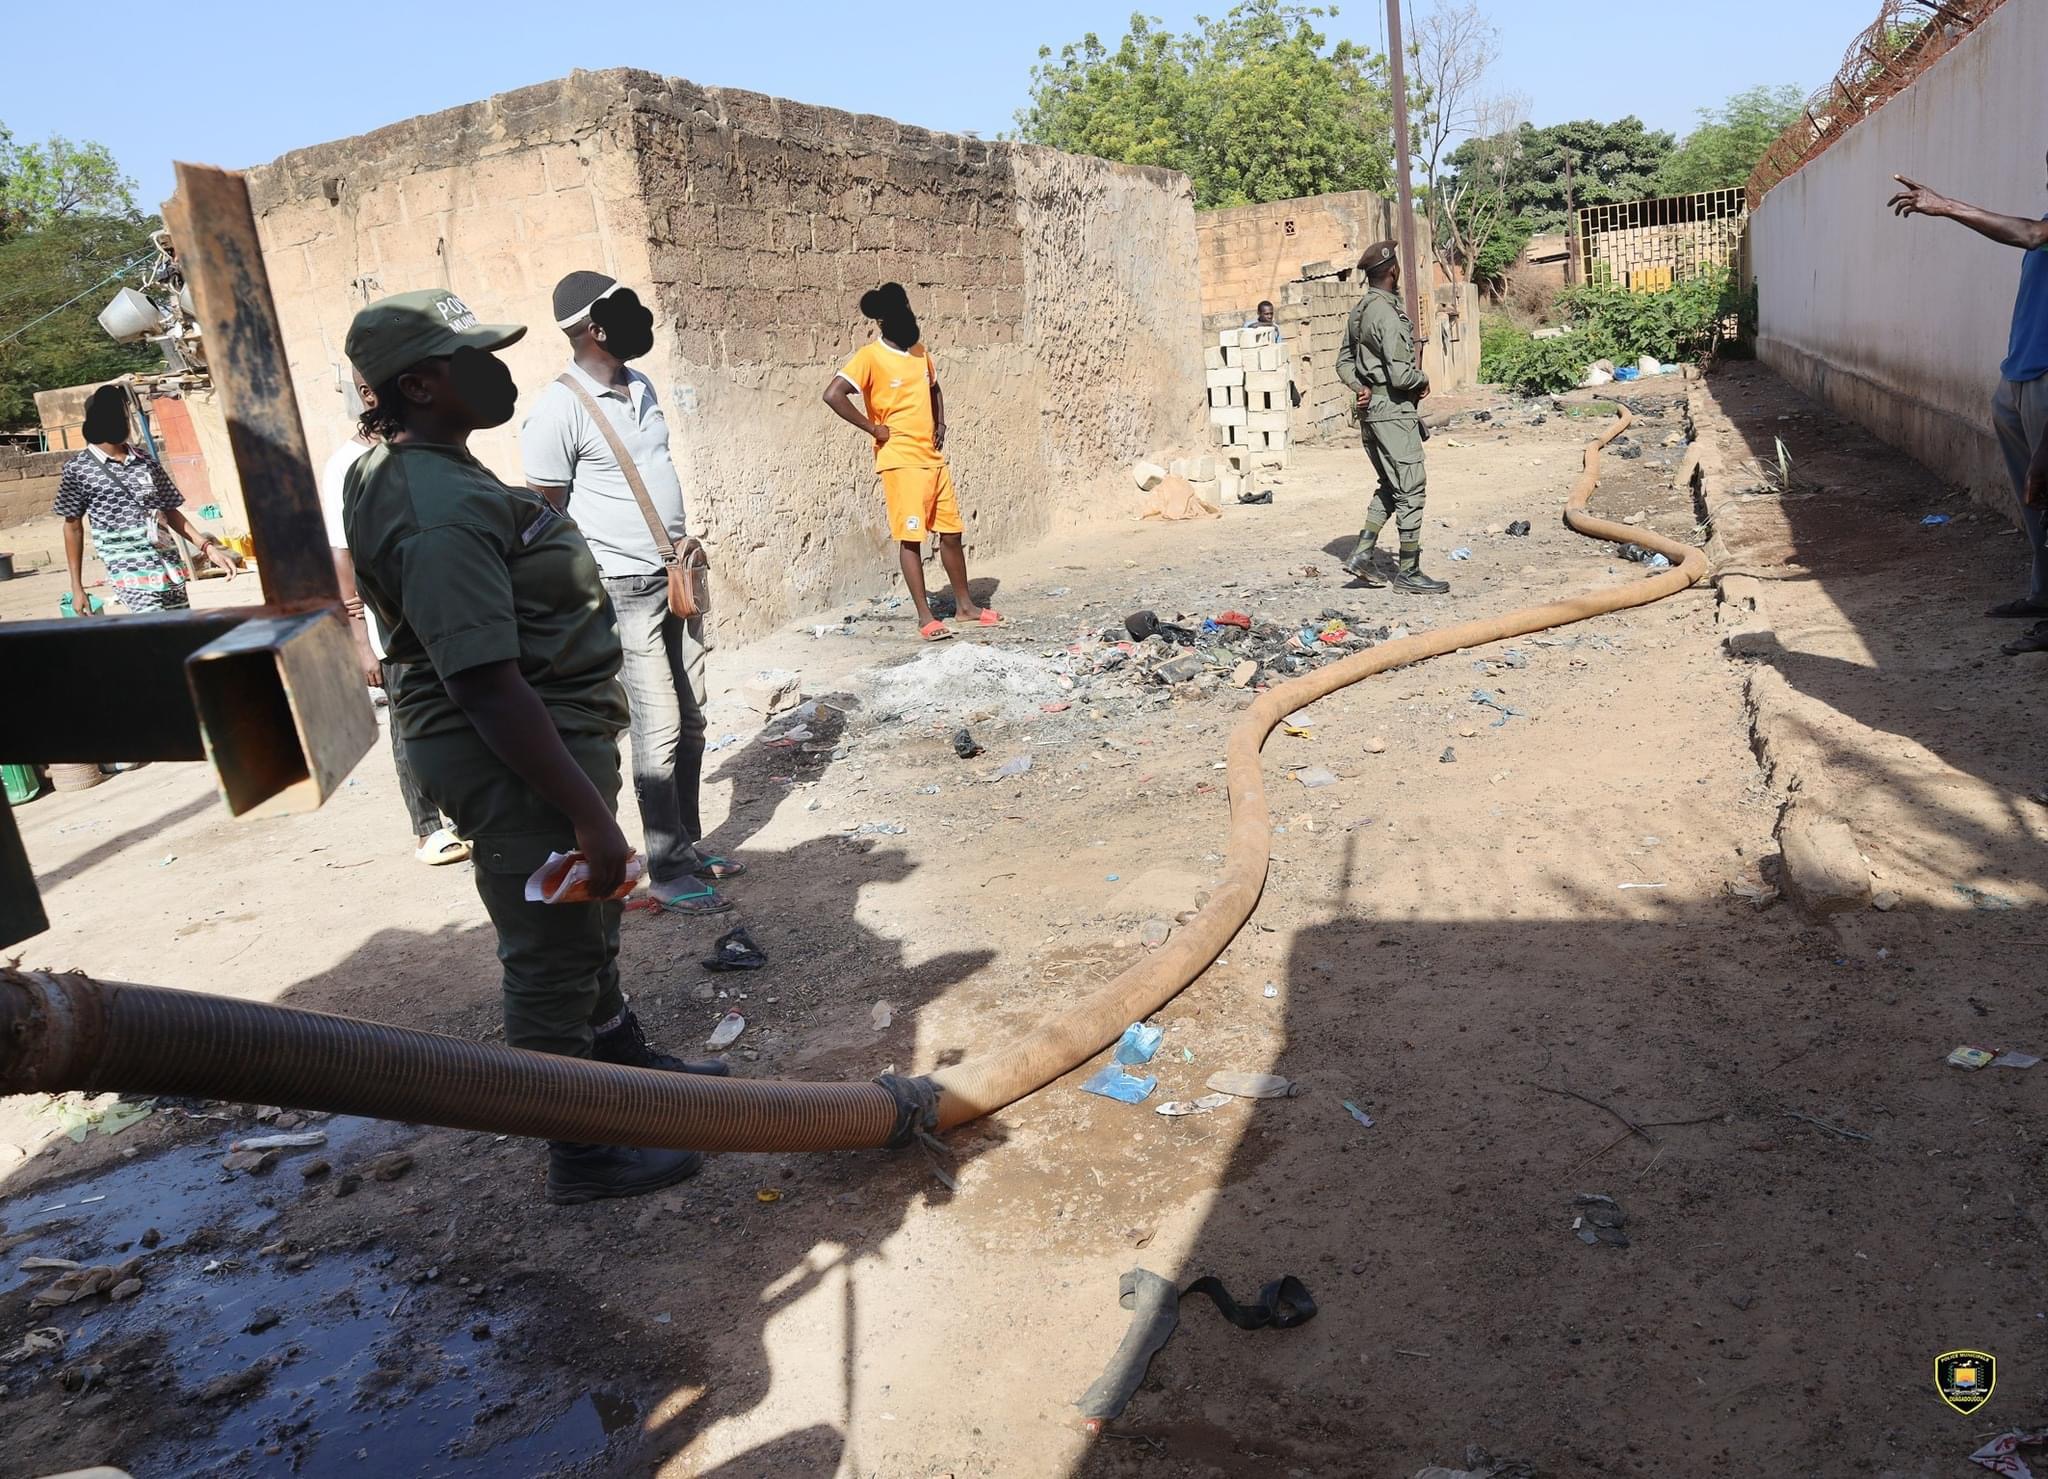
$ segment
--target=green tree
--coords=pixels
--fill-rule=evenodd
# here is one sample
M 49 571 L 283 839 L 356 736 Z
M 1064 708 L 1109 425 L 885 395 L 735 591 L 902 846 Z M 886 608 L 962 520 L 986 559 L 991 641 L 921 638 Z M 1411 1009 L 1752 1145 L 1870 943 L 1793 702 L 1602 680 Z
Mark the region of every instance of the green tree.
M 41 145 L 17 145 L 6 126 L 0 123 L 0 241 L 72 214 L 134 217 L 133 181 L 121 173 L 109 150 L 94 142 L 75 143 L 55 134 Z
M 1567 201 L 1574 207 L 1647 198 L 1657 194 L 1657 175 L 1675 143 L 1671 133 L 1648 130 L 1639 119 L 1629 116 L 1612 123 L 1582 120 L 1536 128 L 1524 123 L 1518 133 L 1518 143 L 1504 176 L 1503 187 L 1510 210 L 1527 222 L 1532 232 L 1565 230 Z M 1459 168 L 1463 148 L 1452 155 L 1453 168 Z
M 1661 164 L 1657 177 L 1657 193 L 1669 196 L 1743 186 L 1770 145 L 1802 115 L 1804 99 L 1796 87 L 1788 86 L 1759 86 L 1735 94 L 1718 108 L 1699 110 L 1699 124 Z
M 1127 33 L 1113 49 L 1092 33 L 1058 51 L 1042 47 L 1031 75 L 1030 106 L 1017 112 L 1018 139 L 1130 164 L 1166 166 L 1189 174 L 1200 207 L 1230 206 L 1354 189 L 1387 190 L 1392 177 L 1391 105 L 1385 57 L 1345 39 L 1332 43 L 1316 24 L 1336 11 L 1269 0 L 1244 0 L 1220 20 L 1204 20 L 1199 30 L 1175 37 L 1157 19 L 1134 13 Z
M 97 313 L 116 290 L 118 273 L 149 252 L 149 235 L 158 223 L 135 212 L 132 189 L 103 146 L 54 138 L 41 145 L 19 146 L 0 124 L 0 428 L 17 429 L 35 426 L 34 391 L 91 382 L 162 363 L 153 347 L 115 344 L 96 323 Z

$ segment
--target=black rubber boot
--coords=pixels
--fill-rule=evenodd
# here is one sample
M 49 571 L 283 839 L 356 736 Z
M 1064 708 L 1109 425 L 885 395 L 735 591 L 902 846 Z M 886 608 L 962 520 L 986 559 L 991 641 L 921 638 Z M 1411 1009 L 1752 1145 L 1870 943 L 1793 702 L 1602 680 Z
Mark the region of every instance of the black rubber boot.
M 1390 583 L 1393 589 L 1406 593 L 1421 594 L 1446 594 L 1451 589 L 1448 583 L 1428 576 L 1417 566 L 1414 570 L 1398 569 L 1393 575 Z
M 550 1141 L 546 1189 L 547 1200 L 554 1205 L 572 1205 L 605 1198 L 638 1196 L 672 1186 L 698 1173 L 704 1159 L 699 1152 L 644 1148 L 602 1146 Z
M 730 1065 L 723 1059 L 684 1060 L 654 1049 L 647 1041 L 634 1012 L 627 1007 L 618 1026 L 594 1036 L 591 1055 L 593 1060 L 612 1064 L 721 1077 L 730 1076 Z
M 1344 570 L 1369 588 L 1384 588 L 1387 584 L 1387 578 L 1374 567 L 1377 554 L 1375 545 L 1362 540 L 1342 566 Z

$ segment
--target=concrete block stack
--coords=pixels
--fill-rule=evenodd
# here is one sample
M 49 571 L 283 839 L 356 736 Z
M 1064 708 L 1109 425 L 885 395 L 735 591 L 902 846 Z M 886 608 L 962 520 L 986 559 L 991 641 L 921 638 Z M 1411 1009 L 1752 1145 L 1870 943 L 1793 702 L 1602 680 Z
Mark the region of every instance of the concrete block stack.
M 1216 344 L 1205 351 L 1210 423 L 1216 442 L 1227 449 L 1244 449 L 1252 466 L 1285 467 L 1290 425 L 1290 368 L 1274 327 L 1251 327 L 1218 330 Z
M 1337 377 L 1335 367 L 1349 315 L 1358 292 L 1339 277 L 1333 263 L 1305 263 L 1302 280 L 1284 285 L 1281 312 L 1289 322 L 1289 346 L 1295 357 L 1295 381 L 1301 392 L 1301 402 L 1293 408 L 1291 432 L 1296 443 L 1338 439 L 1352 430 L 1351 406 L 1355 398 Z

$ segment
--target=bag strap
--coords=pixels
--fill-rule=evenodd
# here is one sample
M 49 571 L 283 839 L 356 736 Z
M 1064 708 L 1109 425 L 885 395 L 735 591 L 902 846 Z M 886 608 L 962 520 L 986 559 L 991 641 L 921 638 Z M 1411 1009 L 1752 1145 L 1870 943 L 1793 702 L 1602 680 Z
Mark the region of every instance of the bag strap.
M 682 563 L 675 546 L 679 543 L 670 536 L 648 493 L 634 461 L 594 398 L 571 374 L 565 372 L 556 380 L 578 398 L 596 425 L 612 453 L 633 494 L 646 522 L 656 550 L 664 566 Z

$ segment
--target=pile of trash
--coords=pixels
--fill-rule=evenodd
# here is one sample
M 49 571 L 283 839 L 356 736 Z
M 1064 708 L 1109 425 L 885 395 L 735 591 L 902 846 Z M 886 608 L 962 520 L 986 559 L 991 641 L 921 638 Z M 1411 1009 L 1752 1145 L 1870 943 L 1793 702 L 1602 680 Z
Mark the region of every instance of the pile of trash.
M 1150 609 L 1129 614 L 1122 630 L 1111 628 L 1082 636 L 1065 651 L 1094 675 L 1121 674 L 1124 680 L 1169 689 L 1192 683 L 1198 690 L 1262 688 L 1387 640 L 1396 633 L 1387 625 L 1368 625 L 1341 609 L 1325 608 L 1317 615 L 1282 624 L 1229 609 L 1212 616 L 1165 621 Z
M 1406 629 L 1367 623 L 1343 610 L 1330 608 L 1285 623 L 1226 609 L 1213 615 L 1178 614 L 1170 621 L 1149 610 L 1130 613 L 1123 626 L 1081 631 L 1063 647 L 1040 655 L 981 643 L 947 643 L 919 650 L 908 659 L 864 670 L 850 680 L 873 720 L 886 723 L 968 715 L 1022 722 L 1063 712 L 1077 704 L 1119 699 L 1144 704 L 1268 686 L 1406 633 Z

